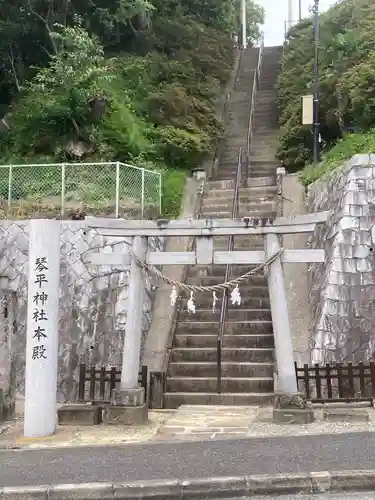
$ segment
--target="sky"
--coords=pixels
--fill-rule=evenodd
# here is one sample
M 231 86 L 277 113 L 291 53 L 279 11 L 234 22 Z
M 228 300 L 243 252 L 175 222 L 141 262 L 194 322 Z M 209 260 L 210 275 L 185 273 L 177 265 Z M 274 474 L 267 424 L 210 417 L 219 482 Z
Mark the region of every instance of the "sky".
M 265 45 L 268 46 L 281 45 L 284 38 L 284 22 L 288 17 L 288 0 L 257 0 L 257 2 L 265 7 L 266 13 L 266 20 L 264 29 L 265 35 Z M 301 0 L 302 4 L 302 13 L 303 17 L 309 16 L 308 7 L 315 2 L 312 0 Z M 322 11 L 326 10 L 335 3 L 335 0 L 319 0 L 319 9 Z M 294 18 L 298 20 L 298 0 L 294 0 Z

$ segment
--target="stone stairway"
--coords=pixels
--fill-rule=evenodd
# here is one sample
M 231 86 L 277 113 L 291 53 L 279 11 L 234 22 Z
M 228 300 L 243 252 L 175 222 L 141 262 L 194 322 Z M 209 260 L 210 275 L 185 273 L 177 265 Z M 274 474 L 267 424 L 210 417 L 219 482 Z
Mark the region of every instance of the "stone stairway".
M 240 307 L 229 305 L 223 340 L 222 359 L 222 393 L 217 394 L 217 340 L 220 324 L 220 312 L 222 293 L 217 293 L 218 301 L 214 313 L 212 309 L 212 295 L 208 293 L 196 294 L 196 314 L 190 314 L 187 310 L 185 297 L 178 317 L 167 375 L 164 403 L 165 408 L 175 408 L 183 404 L 208 405 L 266 405 L 273 399 L 274 343 L 267 280 L 261 274 L 252 276 L 240 287 L 242 302 Z M 247 187 L 240 189 L 239 216 L 276 216 L 276 181 L 275 140 L 277 130 L 276 95 L 275 86 L 281 52 L 281 48 L 265 48 L 259 88 L 255 104 L 253 147 L 251 153 L 251 169 Z M 209 182 L 202 202 L 201 217 L 231 218 L 239 147 L 246 145 L 253 77 L 257 62 L 258 49 L 248 49 L 243 55 L 239 75 L 239 79 L 228 106 L 228 130 L 215 179 Z M 190 266 L 186 283 L 204 285 L 221 284 L 224 280 L 225 266 Z M 234 250 L 263 249 L 263 238 L 258 236 L 248 237 L 237 236 L 234 240 Z M 227 250 L 228 237 L 215 237 L 214 249 Z M 231 267 L 231 276 L 236 277 L 248 271 L 250 266 L 236 265 Z

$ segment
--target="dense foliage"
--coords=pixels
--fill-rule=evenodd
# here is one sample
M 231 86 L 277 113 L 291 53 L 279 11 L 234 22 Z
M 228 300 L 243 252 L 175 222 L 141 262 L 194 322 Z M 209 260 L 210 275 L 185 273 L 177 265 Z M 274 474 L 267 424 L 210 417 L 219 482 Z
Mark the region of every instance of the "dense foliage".
M 0 116 L 4 117 L 0 125 L 0 146 L 1 164 L 20 163 L 89 161 L 122 161 L 165 171 L 165 212 L 176 213 L 184 180 L 184 173 L 200 164 L 213 149 L 222 132 L 222 125 L 215 112 L 215 100 L 229 76 L 233 63 L 233 47 L 232 36 L 239 28 L 239 0 L 61 0 L 0 0 Z M 248 26 L 251 41 L 257 39 L 264 12 L 252 0 L 248 0 Z
M 344 161 L 354 154 L 374 151 L 375 141 L 372 129 L 375 125 L 375 3 L 371 0 L 343 0 L 338 2 L 328 11 L 320 16 L 319 74 L 320 78 L 320 118 L 322 143 L 325 150 L 322 163 L 318 168 L 307 167 L 301 177 L 304 182 L 309 183 Z M 285 46 L 279 82 L 279 98 L 280 120 L 279 156 L 290 169 L 298 170 L 311 162 L 312 140 L 312 131 L 310 126 L 302 126 L 301 121 L 301 96 L 312 93 L 314 52 L 312 19 L 307 19 L 295 26 L 290 32 Z

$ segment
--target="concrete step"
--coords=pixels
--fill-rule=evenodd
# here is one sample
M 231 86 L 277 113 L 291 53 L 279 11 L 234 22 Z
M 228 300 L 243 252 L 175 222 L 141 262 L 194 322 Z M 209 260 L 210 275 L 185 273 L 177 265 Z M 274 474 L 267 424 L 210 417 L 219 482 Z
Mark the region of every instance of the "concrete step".
M 238 251 L 249 250 L 260 251 L 264 250 L 265 245 L 264 241 L 256 236 L 249 236 L 247 240 L 242 240 L 238 238 L 242 238 L 238 236 L 234 237 L 233 246 L 233 251 Z M 218 240 L 218 236 L 214 240 L 214 249 L 220 251 L 228 251 L 229 241 L 229 237 L 225 240 Z
M 256 98 L 257 100 L 266 99 L 264 100 L 271 99 L 275 99 L 275 91 L 272 89 L 268 89 L 264 90 L 260 89 L 257 91 Z M 263 77 L 264 79 L 264 74 Z
M 278 132 L 277 127 L 273 126 L 265 126 L 261 123 L 258 121 L 259 122 L 254 122 L 253 137 L 253 141 L 268 140 L 272 140 L 274 143 L 275 137 L 275 136 Z
M 276 163 L 276 160 L 273 148 L 272 149 L 270 144 L 268 151 L 262 154 L 258 152 L 251 151 L 250 159 L 250 163 L 256 162 L 257 164 L 261 163 L 268 166 L 269 168 L 273 166 L 271 165 Z
M 271 152 L 267 157 L 263 155 L 257 155 L 252 153 L 250 160 L 250 166 L 253 161 L 261 162 L 264 166 L 262 170 L 263 172 L 263 177 L 268 176 L 274 176 L 276 173 L 276 169 L 273 164 L 275 163 L 275 155 L 271 156 Z M 227 166 L 225 167 L 220 167 L 218 168 L 215 176 L 218 180 L 227 178 L 228 179 L 236 179 L 237 175 L 237 167 L 231 166 Z M 252 170 L 249 169 L 249 177 L 252 178 Z
M 269 211 L 267 205 L 270 205 L 272 211 L 272 206 L 274 206 L 276 202 L 276 198 L 273 194 L 269 196 L 255 196 L 243 195 L 239 194 L 239 205 L 248 208 L 255 208 L 259 209 L 259 207 L 265 208 L 266 211 Z M 231 209 L 233 204 L 234 192 L 229 191 L 226 196 L 216 197 L 206 196 L 202 201 L 202 207 L 207 208 L 209 207 L 214 209 L 218 208 L 222 208 Z
M 247 132 L 236 139 L 226 140 L 222 147 L 221 161 L 227 162 L 236 165 L 238 160 L 239 148 L 244 146 L 244 144 L 246 141 L 246 136 Z
M 236 247 L 242 247 L 242 249 L 247 249 L 254 246 L 264 248 L 264 236 L 260 235 L 253 235 L 249 236 L 234 236 L 234 243 Z M 223 245 L 227 247 L 229 241 L 229 237 L 225 236 L 214 236 L 214 247 Z
M 269 177 L 270 176 L 266 176 L 262 179 L 268 179 L 267 181 L 261 180 L 255 181 L 246 188 L 241 186 L 240 189 L 240 193 L 247 194 L 251 196 L 256 195 L 262 196 L 274 194 L 275 196 L 277 193 L 277 185 L 268 185 Z M 233 192 L 235 185 L 235 180 L 219 180 L 209 181 L 208 186 L 207 184 L 208 192 L 213 192 L 213 196 L 217 196 L 214 191 L 220 191 L 229 190 Z
M 221 389 L 223 393 L 247 393 L 251 392 L 262 393 L 269 393 L 273 391 L 274 382 L 272 377 L 244 378 L 225 377 L 221 379 Z M 214 393 L 217 389 L 217 377 L 211 377 L 204 378 L 196 377 L 172 377 L 167 379 L 167 392 L 176 393 L 205 393 L 210 392 Z
M 245 141 L 246 141 L 246 136 L 242 136 L 237 142 L 238 143 L 233 145 L 234 141 L 230 144 L 227 143 L 223 148 L 220 158 L 220 160 L 221 164 L 226 163 L 226 164 L 230 164 L 233 168 L 237 168 L 238 158 L 238 149 L 243 146 Z
M 275 145 L 277 142 L 277 134 L 276 134 L 272 131 L 270 131 L 270 132 L 266 134 L 258 135 L 257 134 L 253 135 L 251 143 L 251 147 L 261 146 L 266 147 L 267 147 L 271 144 Z
M 273 102 L 269 100 L 263 102 L 259 101 L 256 104 L 254 110 L 254 120 L 258 119 L 260 120 L 264 119 L 265 120 L 271 119 L 270 120 L 274 121 L 277 116 L 277 112 L 276 114 L 275 107 L 276 103 Z M 264 126 L 267 122 L 263 124 Z
M 225 405 L 230 406 L 234 405 L 241 406 L 250 406 L 255 405 L 266 406 L 273 403 L 274 397 L 274 393 L 227 393 L 217 394 L 216 392 L 200 393 L 177 392 L 175 393 L 168 392 L 164 394 L 164 408 L 169 409 L 175 409 L 184 404 L 193 405 Z
M 249 215 L 255 217 L 276 217 L 276 202 L 269 202 L 262 200 L 254 200 L 250 203 L 240 202 L 239 205 L 239 211 L 236 218 L 238 218 Z M 204 204 L 201 210 L 201 217 L 205 218 L 210 217 L 215 213 L 221 213 L 219 214 L 230 213 L 229 218 L 231 218 L 232 210 L 232 200 L 231 202 L 227 202 L 211 204 Z
M 276 211 L 272 210 L 267 212 L 263 209 L 257 210 L 253 207 L 254 208 L 244 208 L 242 212 L 241 210 L 239 216 L 260 217 L 269 217 L 271 218 L 276 217 Z M 232 218 L 232 210 L 224 210 L 204 209 L 203 207 L 201 214 L 204 216 L 209 216 L 212 218 Z
M 227 319 L 234 321 L 251 321 L 266 320 L 271 321 L 271 309 L 245 309 L 241 307 L 237 309 L 228 309 L 227 314 Z M 193 314 L 186 309 L 180 310 L 178 320 L 183 322 L 191 320 L 200 321 L 219 321 L 221 312 L 218 307 L 214 313 L 211 309 L 206 309 L 200 308 L 199 298 L 196 298 L 196 312 Z
M 224 150 L 221 154 L 219 163 L 218 170 L 221 170 L 220 164 L 224 164 L 231 165 L 231 167 L 236 169 L 237 168 L 238 160 L 238 149 L 237 152 L 226 151 Z
M 260 79 L 259 85 L 259 89 L 262 90 L 272 90 L 276 91 L 277 89 L 277 77 L 273 78 L 271 78 L 270 81 Z
M 266 96 L 257 98 L 254 105 L 254 123 L 253 121 L 254 127 L 261 126 L 266 127 L 270 126 L 268 120 L 270 120 L 270 123 L 274 123 L 275 118 L 277 119 L 278 116 L 277 101 L 274 94 L 273 98 Z M 265 120 L 262 123 L 262 117 Z M 275 92 L 272 93 L 275 94 Z
M 277 122 L 273 120 L 265 124 L 265 123 L 259 120 L 254 122 L 253 135 L 264 139 L 268 137 L 269 138 L 273 135 L 272 144 L 274 144 L 274 136 L 276 132 L 277 134 L 278 129 Z
M 264 334 L 254 335 L 250 334 L 236 335 L 232 335 L 224 334 L 223 339 L 223 347 L 234 347 L 239 348 L 243 347 L 250 348 L 260 347 L 267 348 L 274 348 L 274 338 L 273 334 Z M 217 334 L 199 334 L 195 335 L 179 334 L 174 337 L 174 346 L 178 348 L 189 347 L 207 347 L 216 348 L 217 344 Z
M 268 155 L 269 157 L 271 154 L 271 160 L 275 161 L 275 158 L 273 154 L 273 150 L 270 154 L 270 147 L 275 145 L 274 141 L 272 144 L 271 140 L 269 140 L 264 143 L 252 143 L 251 146 L 251 156 L 254 157 L 260 156 L 261 157 Z
M 273 176 L 275 180 L 274 184 L 276 187 L 276 181 L 277 169 L 280 165 L 279 161 L 276 163 L 274 159 L 267 162 L 263 163 L 252 158 L 249 165 L 249 174 L 253 178 L 254 174 L 259 174 L 259 177 L 263 177 L 265 176 L 269 177 Z
M 252 174 L 253 178 L 262 177 L 264 175 L 264 171 L 256 171 L 252 172 Z
M 242 296 L 241 305 L 242 306 L 247 309 L 270 309 L 270 302 L 268 297 L 253 297 L 246 295 Z M 203 308 L 208 308 L 212 307 L 213 298 L 211 294 L 207 293 L 202 293 L 197 300 L 199 302 L 199 306 Z M 222 293 L 217 293 L 218 300 L 216 303 L 216 308 L 220 309 L 222 301 Z M 190 300 L 186 297 L 182 299 L 182 306 L 185 310 L 187 307 L 187 301 Z
M 273 377 L 274 369 L 273 363 L 229 362 L 222 362 L 222 377 L 243 377 L 247 378 L 254 377 Z M 214 362 L 202 362 L 198 363 L 192 362 L 169 362 L 169 372 L 168 376 L 173 377 L 179 377 L 183 376 L 190 377 L 216 377 L 217 373 L 217 364 L 215 360 Z
M 264 159 L 257 157 L 250 156 L 250 161 L 252 166 L 256 166 L 260 168 L 275 168 L 275 171 L 278 166 L 280 166 L 280 161 L 275 158 L 275 157 L 271 159 Z
M 260 196 L 271 195 L 277 195 L 277 185 L 272 183 L 274 176 L 266 176 L 262 178 L 255 180 L 251 178 L 248 179 L 248 187 L 240 186 L 239 188 L 240 196 L 250 196 L 252 197 L 256 195 Z M 229 196 L 232 192 L 232 197 L 235 184 L 235 180 L 216 180 L 212 181 L 209 181 L 207 185 L 207 195 L 214 197 Z
M 233 348 L 222 348 L 222 361 L 227 362 L 250 362 L 254 363 L 263 362 L 274 362 L 274 350 L 271 348 L 241 348 L 235 347 Z M 217 358 L 217 348 L 200 348 L 194 347 L 192 348 L 173 348 L 171 352 L 171 362 L 216 362 Z
M 247 188 L 243 187 L 243 183 L 240 187 L 240 196 L 250 194 L 248 195 L 252 195 L 252 191 L 249 190 L 253 187 L 276 187 L 276 178 L 274 174 L 270 176 L 265 176 L 260 179 L 247 178 Z M 219 187 L 219 189 L 215 188 L 215 182 L 217 185 L 218 181 L 209 181 L 207 185 L 208 189 L 209 189 L 208 194 L 212 191 L 213 192 L 212 197 L 221 196 L 220 192 L 224 190 L 233 192 L 234 186 L 234 181 L 227 181 L 233 185 L 230 189 L 224 188 Z M 224 183 L 225 187 L 225 181 L 219 181 L 220 183 Z M 215 191 L 220 191 L 217 195 Z M 243 178 L 243 182 L 246 180 Z
M 263 175 L 267 175 L 269 176 L 274 175 L 275 179 L 275 187 L 276 185 L 276 172 L 277 168 L 273 167 L 270 168 L 266 167 L 263 168 L 256 165 L 254 165 L 250 164 L 249 169 L 250 174 L 254 180 L 258 178 L 261 178 L 265 176 Z
M 231 321 L 227 321 L 225 327 L 225 335 L 271 335 L 273 332 L 272 321 L 268 320 L 266 321 L 245 321 L 241 322 Z M 178 321 L 176 334 L 190 335 L 218 334 L 219 328 L 219 318 L 209 321 L 198 321 L 192 318 L 192 320 L 183 322 L 184 321 Z
M 237 160 L 239 151 L 239 148 L 244 146 L 244 142 L 246 142 L 247 128 L 246 126 L 243 130 L 243 132 L 246 132 L 245 137 L 245 138 L 237 136 L 237 142 L 238 144 L 233 143 L 233 140 L 229 141 L 225 138 L 224 142 L 222 144 L 222 152 L 223 156 L 230 154 L 231 155 Z M 236 120 L 238 118 L 237 114 L 236 116 Z
M 244 300 L 248 303 L 249 307 L 246 309 L 269 309 L 269 303 L 265 299 L 269 299 L 269 294 L 265 291 L 268 290 L 266 278 L 264 278 L 264 281 L 259 280 L 262 286 L 250 286 L 245 282 L 239 286 L 242 300 L 241 303 L 241 308 L 245 305 Z M 212 294 L 209 292 L 197 292 L 196 297 L 197 297 L 196 306 L 200 305 L 200 309 L 205 309 L 204 305 L 208 305 L 207 309 L 212 309 Z M 219 272 L 213 275 L 206 277 L 202 276 L 200 280 L 211 278 L 221 282 L 221 284 L 224 280 L 224 273 L 220 274 Z M 222 290 L 216 293 L 218 300 L 216 304 L 220 303 L 223 294 Z M 231 277 L 239 277 L 242 273 L 231 271 Z M 237 311 L 237 306 L 232 306 L 229 302 L 229 308 Z M 197 273 L 193 276 L 189 276 L 192 280 L 196 278 L 199 279 Z M 185 291 L 182 300 L 184 301 L 187 297 L 187 293 Z M 254 304 L 254 307 L 250 307 L 251 304 Z
M 198 275 L 188 276 L 187 281 L 188 284 L 193 285 L 209 286 L 221 284 L 222 282 L 222 278 L 218 276 L 204 276 L 202 277 Z M 267 279 L 261 274 L 253 275 L 248 277 L 246 281 L 246 285 L 248 285 L 250 289 L 255 285 L 259 286 L 263 286 L 263 287 L 267 285 Z M 241 285 L 241 290 L 243 289 L 245 294 L 245 287 Z
M 198 265 L 190 266 L 188 272 L 188 277 L 198 277 L 202 278 L 207 277 L 216 277 L 220 280 L 224 277 L 226 265 L 214 264 L 209 266 L 203 265 Z M 255 265 L 237 264 L 231 266 L 231 276 L 239 276 L 247 272 L 255 267 Z M 256 273 L 259 275 L 261 273 Z
M 242 195 L 240 191 L 239 196 L 239 204 L 247 209 L 255 208 L 253 209 L 258 209 L 262 208 L 266 211 L 272 211 L 276 203 L 276 198 L 274 194 L 266 196 L 255 196 L 247 193 Z M 230 191 L 226 193 L 223 193 L 227 196 L 210 196 L 210 193 L 203 198 L 202 202 L 202 206 L 206 209 L 210 207 L 215 210 L 217 208 L 232 208 L 234 196 L 234 191 Z
M 247 250 L 249 249 L 253 251 L 263 251 L 264 249 L 264 244 L 256 244 L 248 242 L 246 246 L 243 244 L 234 242 L 233 251 L 238 251 Z M 223 242 L 215 243 L 214 241 L 214 250 L 223 251 L 228 251 L 228 243 L 221 243 Z

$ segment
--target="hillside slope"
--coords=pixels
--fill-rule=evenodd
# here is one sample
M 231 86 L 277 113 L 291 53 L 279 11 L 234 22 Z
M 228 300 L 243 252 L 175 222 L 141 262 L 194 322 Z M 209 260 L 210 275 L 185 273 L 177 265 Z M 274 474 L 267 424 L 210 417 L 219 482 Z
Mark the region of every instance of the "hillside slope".
M 372 129 L 375 125 L 375 53 L 373 49 L 375 41 L 375 3 L 369 0 L 342 0 L 320 16 L 320 39 L 319 62 L 320 90 L 320 117 L 322 144 L 324 152 L 322 164 L 316 169 L 309 168 L 304 171 L 302 177 L 304 183 L 308 184 L 355 154 L 375 151 L 375 138 Z M 311 127 L 301 125 L 301 96 L 312 93 L 313 85 L 314 46 L 313 39 L 314 32 L 312 19 L 306 19 L 293 28 L 289 33 L 284 49 L 278 86 L 280 119 L 279 156 L 291 171 L 300 170 L 310 163 L 312 158 L 312 134 Z
M 1 23 L 0 64 L 3 69 L 0 78 L 1 111 L 4 117 L 0 134 L 0 164 L 88 161 L 120 161 L 165 171 L 164 210 L 166 215 L 176 215 L 186 172 L 200 164 L 213 150 L 224 130 L 215 112 L 215 100 L 229 76 L 233 63 L 233 48 L 232 33 L 238 29 L 237 0 L 204 1 L 198 4 L 194 1 L 158 0 L 113 0 L 109 2 L 81 0 L 74 3 L 65 1 L 57 3 L 38 0 L 18 0 L 12 5 L 0 1 Z M 60 180 L 39 171 L 34 173 L 32 187 L 27 179 L 17 187 L 16 193 L 21 198 L 25 196 L 38 198 L 48 182 L 51 197 L 57 192 Z M 263 17 L 263 10 L 248 0 L 250 38 L 256 40 Z M 83 191 L 91 173 L 82 176 L 81 186 L 70 186 L 72 192 Z M 7 197 L 7 182 L 0 178 L 0 196 Z M 97 181 L 100 186 L 108 182 L 105 176 Z

